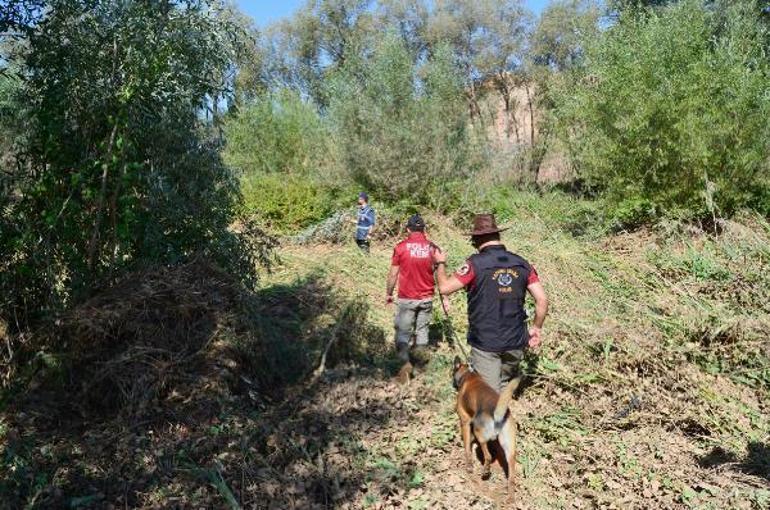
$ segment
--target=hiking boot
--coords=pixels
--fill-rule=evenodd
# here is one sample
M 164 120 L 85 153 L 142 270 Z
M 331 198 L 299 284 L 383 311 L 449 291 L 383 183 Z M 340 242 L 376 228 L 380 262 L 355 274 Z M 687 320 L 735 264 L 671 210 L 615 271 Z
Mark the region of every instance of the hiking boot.
M 413 350 L 411 355 L 412 361 L 416 367 L 420 368 L 424 368 L 430 361 L 431 355 L 430 349 L 426 346 L 416 346 Z
M 408 343 L 397 343 L 396 347 L 397 351 L 397 358 L 404 363 L 410 363 L 410 355 L 409 353 L 410 347 Z
M 411 378 L 413 371 L 413 366 L 410 362 L 406 362 L 401 368 L 395 378 L 398 383 L 403 385 L 408 384 Z

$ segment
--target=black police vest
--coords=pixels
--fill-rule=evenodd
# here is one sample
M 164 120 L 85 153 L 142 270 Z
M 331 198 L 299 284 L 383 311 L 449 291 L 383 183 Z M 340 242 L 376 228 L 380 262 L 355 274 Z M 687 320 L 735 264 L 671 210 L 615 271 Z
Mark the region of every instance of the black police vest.
M 501 245 L 494 245 L 484 248 L 481 252 L 470 257 L 470 261 L 475 275 L 474 285 L 468 289 L 467 295 L 469 323 L 468 342 L 478 349 L 489 352 L 500 352 L 523 348 L 528 342 L 528 334 L 524 304 L 529 275 L 532 270 L 530 264 L 524 259 L 508 251 Z

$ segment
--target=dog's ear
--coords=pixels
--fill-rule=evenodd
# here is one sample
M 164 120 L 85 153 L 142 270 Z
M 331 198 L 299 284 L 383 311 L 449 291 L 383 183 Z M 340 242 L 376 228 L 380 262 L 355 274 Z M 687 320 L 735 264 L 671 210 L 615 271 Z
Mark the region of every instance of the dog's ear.
M 459 356 L 455 356 L 453 363 L 453 367 L 455 371 L 456 370 L 462 365 L 462 361 L 460 357 Z

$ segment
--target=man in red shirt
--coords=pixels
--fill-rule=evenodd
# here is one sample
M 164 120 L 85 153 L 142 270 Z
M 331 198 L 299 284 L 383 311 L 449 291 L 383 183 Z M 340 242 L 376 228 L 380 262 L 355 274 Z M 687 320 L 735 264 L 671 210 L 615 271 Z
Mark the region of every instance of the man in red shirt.
M 398 356 L 405 364 L 410 362 L 409 353 L 412 335 L 415 334 L 415 350 L 421 350 L 428 345 L 428 329 L 431 317 L 434 289 L 434 266 L 433 259 L 434 253 L 441 250 L 425 236 L 425 221 L 418 213 L 409 218 L 407 225 L 408 237 L 396 245 L 393 252 L 391 267 L 387 278 L 386 301 L 389 304 L 393 302 L 393 292 L 398 281 L 398 303 L 395 318 L 396 342 Z

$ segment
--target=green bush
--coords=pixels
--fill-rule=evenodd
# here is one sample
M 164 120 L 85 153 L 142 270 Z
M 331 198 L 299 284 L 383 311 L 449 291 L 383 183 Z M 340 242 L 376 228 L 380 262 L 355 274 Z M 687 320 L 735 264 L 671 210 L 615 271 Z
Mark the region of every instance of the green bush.
M 223 77 L 232 59 L 232 41 L 238 31 L 205 2 L 172 4 L 73 0 L 48 2 L 41 20 L 29 36 L 20 71 L 28 117 L 20 146 L 10 164 L 2 164 L 3 190 L 13 197 L 0 203 L 0 316 L 20 318 L 59 309 L 88 294 L 96 284 L 116 279 L 124 271 L 146 264 L 176 264 L 199 253 L 210 257 L 248 280 L 254 276 L 256 252 L 252 252 L 246 240 L 230 230 L 239 202 L 238 180 L 220 160 L 218 143 L 200 114 L 203 107 L 222 96 L 225 86 Z
M 297 93 L 284 89 L 259 97 L 227 119 L 224 130 L 227 142 L 223 155 L 225 162 L 238 170 L 245 176 L 276 173 L 302 175 L 312 173 L 317 176 L 334 165 L 333 152 L 329 130 L 314 104 L 302 100 Z
M 611 230 L 619 231 L 627 229 L 633 230 L 645 224 L 652 218 L 656 216 L 656 208 L 648 199 L 637 196 L 634 196 L 614 204 L 609 211 L 610 216 Z
M 709 5 L 697 0 L 687 0 L 659 8 L 622 10 L 619 20 L 586 46 L 585 66 L 555 87 L 555 113 L 579 175 L 618 206 L 618 220 L 636 222 L 646 215 L 706 216 L 731 214 L 743 206 L 758 206 L 766 200 L 769 179 L 770 119 L 770 67 L 766 52 L 767 31 L 752 1 L 719 2 Z
M 355 201 L 356 195 L 354 191 L 326 186 L 304 177 L 278 174 L 246 176 L 242 181 L 242 192 L 244 200 L 244 207 L 247 214 L 256 216 L 260 221 L 267 224 L 273 231 L 283 234 L 293 232 L 323 220 L 342 207 L 352 208 Z
M 351 181 L 344 174 L 338 163 L 327 119 L 323 117 L 313 103 L 303 100 L 297 93 L 283 89 L 256 98 L 227 119 L 224 129 L 227 141 L 223 155 L 225 162 L 239 172 L 245 212 L 279 234 L 292 233 L 323 220 L 342 207 L 353 207 L 356 195 Z

